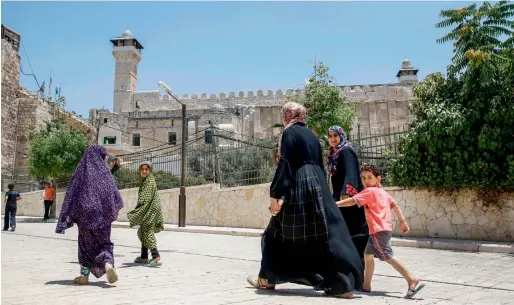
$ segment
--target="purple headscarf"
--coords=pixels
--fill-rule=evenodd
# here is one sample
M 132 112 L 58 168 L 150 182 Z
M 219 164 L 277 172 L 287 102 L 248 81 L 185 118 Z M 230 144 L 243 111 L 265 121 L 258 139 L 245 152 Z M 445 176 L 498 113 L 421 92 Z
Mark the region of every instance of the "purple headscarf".
M 98 145 L 92 145 L 86 151 L 74 172 L 68 185 L 67 192 L 62 207 L 56 229 L 56 233 L 63 233 L 75 223 L 81 228 L 92 229 L 97 229 L 109 226 L 117 219 L 117 215 L 119 211 L 123 206 L 122 198 L 109 169 L 105 161 L 105 156 L 108 154 L 106 148 Z

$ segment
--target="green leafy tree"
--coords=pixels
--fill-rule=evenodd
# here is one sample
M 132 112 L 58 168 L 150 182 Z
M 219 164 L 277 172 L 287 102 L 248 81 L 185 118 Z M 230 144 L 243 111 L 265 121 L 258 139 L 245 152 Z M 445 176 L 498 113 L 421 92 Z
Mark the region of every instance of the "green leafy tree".
M 428 76 L 423 82 L 416 85 L 414 91 L 419 100 L 413 111 L 415 117 L 406 136 L 401 143 L 401 154 L 391 161 L 391 174 L 396 185 L 411 187 L 458 188 L 465 187 L 476 187 L 482 190 L 514 190 L 514 54 L 511 42 L 514 28 L 512 19 L 514 8 L 503 0 L 494 5 L 485 2 L 478 10 L 474 5 L 459 10 L 443 11 L 441 15 L 451 19 L 437 25 L 458 26 L 438 42 L 453 41 L 455 46 L 453 62 L 448 68 L 448 76 L 438 73 Z M 469 33 L 465 29 L 469 24 L 473 25 Z M 497 32 L 505 35 L 498 37 Z
M 512 57 L 511 51 L 514 46 L 514 37 L 511 32 L 514 28 L 514 22 L 512 18 L 514 15 L 514 4 L 508 1 L 500 1 L 493 5 L 488 2 L 483 3 L 479 8 L 476 3 L 459 9 L 444 10 L 440 12 L 440 16 L 445 19 L 435 25 L 438 28 L 454 27 L 449 33 L 436 41 L 439 43 L 444 43 L 452 41 L 454 47 L 453 64 L 449 72 L 453 73 L 460 72 L 468 66 L 470 59 L 476 65 L 480 65 L 486 60 L 500 62 L 505 62 L 509 56 Z M 502 41 L 502 37 L 507 37 Z
M 241 147 L 218 147 L 216 152 L 214 146 L 206 146 L 193 150 L 187 158 L 188 172 L 188 178 L 205 180 L 212 182 L 215 178 L 225 186 L 230 187 L 263 183 L 269 182 L 274 171 L 273 156 L 276 144 L 276 139 L 259 140 L 252 144 L 248 144 Z
M 316 131 L 320 137 L 325 137 L 329 127 L 333 125 L 339 125 L 349 134 L 352 124 L 356 116 L 356 112 L 355 107 L 348 105 L 346 98 L 341 93 L 340 87 L 335 84 L 332 77 L 328 74 L 329 68 L 320 62 L 315 65 L 313 75 L 308 79 L 304 88 L 304 95 L 301 96 L 297 95 L 292 96 L 291 100 L 301 103 L 306 107 L 308 113 L 306 125 Z
M 73 172 L 89 144 L 89 138 L 81 131 L 72 129 L 65 124 L 62 119 L 55 119 L 48 123 L 45 129 L 31 133 L 29 157 L 29 171 L 32 176 L 38 178 L 48 178 L 53 179 L 64 176 L 69 176 Z

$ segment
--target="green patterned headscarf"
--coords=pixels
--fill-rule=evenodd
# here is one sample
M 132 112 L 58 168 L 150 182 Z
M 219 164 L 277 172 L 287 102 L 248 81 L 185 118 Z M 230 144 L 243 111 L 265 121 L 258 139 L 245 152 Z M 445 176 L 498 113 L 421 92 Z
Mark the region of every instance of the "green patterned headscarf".
M 138 203 L 135 209 L 127 214 L 130 223 L 130 227 L 136 226 L 138 225 L 142 227 L 149 228 L 151 227 L 154 232 L 157 233 L 164 230 L 164 224 L 161 205 L 152 166 L 150 162 L 146 161 L 140 165 L 139 170 L 144 165 L 148 166 L 150 170 L 149 174 L 145 179 L 144 177 L 138 192 Z

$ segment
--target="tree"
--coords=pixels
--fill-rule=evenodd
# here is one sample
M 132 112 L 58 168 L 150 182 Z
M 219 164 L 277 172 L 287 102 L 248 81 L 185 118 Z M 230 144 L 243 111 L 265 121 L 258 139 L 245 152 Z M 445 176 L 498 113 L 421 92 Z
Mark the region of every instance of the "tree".
M 204 146 L 191 151 L 187 159 L 188 173 L 188 177 L 194 179 L 200 176 L 202 181 L 217 181 L 225 186 L 230 187 L 263 183 L 269 182 L 272 178 L 274 170 L 273 155 L 276 145 L 276 139 L 262 139 L 249 144 L 245 144 L 239 147 L 224 147 Z M 216 137 L 222 137 L 220 134 Z
M 453 41 L 455 46 L 453 61 L 448 68 L 448 76 L 438 73 L 428 76 L 425 80 L 414 87 L 414 91 L 419 100 L 413 111 L 415 117 L 410 126 L 409 131 L 401 143 L 401 154 L 391 161 L 391 174 L 396 185 L 411 187 L 458 188 L 467 187 L 476 187 L 482 190 L 514 190 L 514 97 L 514 49 L 509 41 L 513 34 L 514 26 L 511 18 L 514 14 L 513 6 L 502 1 L 492 6 L 486 2 L 478 10 L 474 5 L 457 10 L 443 11 L 440 15 L 449 18 L 436 26 L 457 25 L 454 29 L 437 42 Z M 498 37 L 497 33 L 504 33 L 503 37 Z
M 29 171 L 32 176 L 38 178 L 49 178 L 54 179 L 60 176 L 69 176 L 75 169 L 89 144 L 89 138 L 81 131 L 72 129 L 65 124 L 63 119 L 55 119 L 48 123 L 45 129 L 31 133 L 29 157 Z
M 494 5 L 485 2 L 478 9 L 476 3 L 463 8 L 447 10 L 441 11 L 440 16 L 446 19 L 436 24 L 437 28 L 455 27 L 447 34 L 436 41 L 439 43 L 445 43 L 453 40 L 454 52 L 452 60 L 453 64 L 449 72 L 454 73 L 461 72 L 468 64 L 469 60 L 473 60 L 476 65 L 480 65 L 484 60 L 489 59 L 496 61 L 505 61 L 514 46 L 514 37 L 511 32 L 514 28 L 514 21 L 508 19 L 514 17 L 514 5 L 508 1 L 500 1 Z M 508 37 L 504 41 L 500 41 L 503 36 Z
M 326 138 L 329 127 L 333 125 L 340 125 L 348 134 L 351 130 L 351 127 L 356 115 L 355 107 L 348 105 L 346 99 L 341 93 L 340 87 L 333 83 L 333 78 L 328 73 L 329 68 L 319 61 L 314 67 L 314 73 L 306 82 L 303 96 L 293 95 L 291 99 L 302 104 L 306 107 L 308 114 L 306 122 L 307 126 L 317 131 L 319 136 Z

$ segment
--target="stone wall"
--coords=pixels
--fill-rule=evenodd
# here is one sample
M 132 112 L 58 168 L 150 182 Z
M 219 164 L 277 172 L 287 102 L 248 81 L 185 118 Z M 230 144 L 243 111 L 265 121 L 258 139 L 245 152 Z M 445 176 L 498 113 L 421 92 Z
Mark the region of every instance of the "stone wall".
M 20 65 L 20 57 L 17 49 L 20 43 L 20 35 L 2 24 L 2 90 L 1 94 L 2 124 L 1 130 L 2 134 L 2 168 L 2 189 L 6 189 L 8 183 L 14 182 L 18 185 L 18 189 L 33 189 L 38 187 L 39 183 L 29 176 L 28 169 L 28 155 L 30 148 L 29 138 L 31 132 L 39 130 L 47 125 L 44 124 L 55 117 L 64 118 L 68 125 L 73 128 L 81 130 L 93 137 L 97 131 L 84 120 L 61 108 L 52 108 L 48 102 L 24 89 L 19 85 Z
M 31 132 L 39 130 L 45 127 L 45 122 L 52 120 L 51 108 L 49 105 L 36 97 L 29 96 L 18 99 L 19 106 L 19 110 L 17 114 L 18 119 L 17 140 L 18 138 L 16 153 L 16 183 L 21 184 L 27 184 L 34 180 L 29 174 L 28 165 L 30 146 L 29 141 Z
M 302 89 L 295 90 L 286 90 L 249 92 L 209 94 L 205 93 L 179 96 L 188 106 L 188 115 L 197 115 L 199 119 L 188 128 L 191 136 L 196 130 L 205 128 L 210 120 L 214 120 L 218 124 L 233 124 L 235 133 L 258 138 L 268 138 L 274 135 L 273 125 L 281 122 L 281 107 L 287 101 L 287 97 L 296 94 L 302 94 Z M 158 146 L 168 141 L 168 132 L 176 132 L 177 139 L 181 139 L 181 116 L 180 105 L 156 90 L 137 92 L 133 95 L 133 99 L 139 107 L 139 111 L 118 114 L 103 110 L 92 109 L 90 113 L 91 123 L 96 126 L 103 126 L 105 117 L 110 122 L 116 123 L 122 131 L 121 136 L 123 142 L 111 148 L 129 152 Z M 355 106 L 357 111 L 357 117 L 353 125 L 352 135 L 359 133 L 365 136 L 372 134 L 385 134 L 393 132 L 403 131 L 410 120 L 410 106 L 417 101 L 412 92 L 412 84 L 396 84 L 353 86 L 341 86 L 341 94 L 345 96 L 349 104 Z M 232 115 L 231 111 L 236 104 L 255 105 L 255 112 L 241 122 L 240 117 Z M 133 134 L 141 134 L 141 147 L 131 147 Z M 210 110 L 219 106 L 225 109 L 226 114 L 210 114 Z
M 186 94 L 181 95 L 177 94 L 177 97 L 182 100 L 191 108 L 209 109 L 213 104 L 218 103 L 225 107 L 232 107 L 237 104 L 261 106 L 282 106 L 288 97 L 297 94 L 303 94 L 302 89 L 291 89 L 285 90 L 279 89 L 275 91 L 271 90 L 245 91 L 225 93 L 210 93 L 194 94 L 190 95 Z M 412 90 L 412 84 L 402 83 L 393 83 L 391 84 L 366 85 L 340 86 L 341 94 L 345 96 L 350 103 L 358 103 L 374 101 L 398 101 L 415 100 Z M 160 91 L 157 90 L 153 91 L 142 91 L 133 93 L 134 99 L 140 107 L 140 111 L 150 111 L 169 110 L 180 109 L 180 105 L 176 103 L 167 95 L 161 95 Z
M 1 144 L 1 163 L 2 185 L 2 189 L 6 189 L 6 185 L 10 180 L 14 178 L 15 164 L 15 157 L 17 133 L 17 120 L 18 106 L 17 93 L 19 89 L 20 59 L 17 51 L 12 44 L 3 39 L 1 41 L 1 57 L 2 61 L 1 65 L 2 69 L 1 78 L 1 113 L 2 117 L 1 130 L 2 137 Z
M 514 193 L 504 194 L 501 199 L 502 207 L 487 207 L 470 191 L 463 191 L 452 197 L 436 194 L 426 191 L 415 191 L 392 187 L 386 189 L 398 202 L 411 228 L 408 234 L 401 233 L 397 221 L 394 220 L 394 236 L 434 237 L 438 238 L 469 239 L 508 242 L 514 242 Z M 219 189 L 218 185 L 206 185 L 186 188 L 187 204 L 187 224 L 209 226 L 255 228 L 263 229 L 267 226 L 270 216 L 267 208 L 269 203 L 269 184 L 258 185 L 233 188 Z M 159 191 L 166 223 L 178 224 L 178 204 L 179 188 Z M 18 206 L 18 216 L 41 216 L 43 209 L 42 200 L 43 192 L 26 193 Z M 120 213 L 119 221 L 127 221 L 126 213 L 135 207 L 137 203 L 137 189 L 126 189 L 121 191 L 125 206 Z M 57 216 L 65 193 L 57 193 Z

